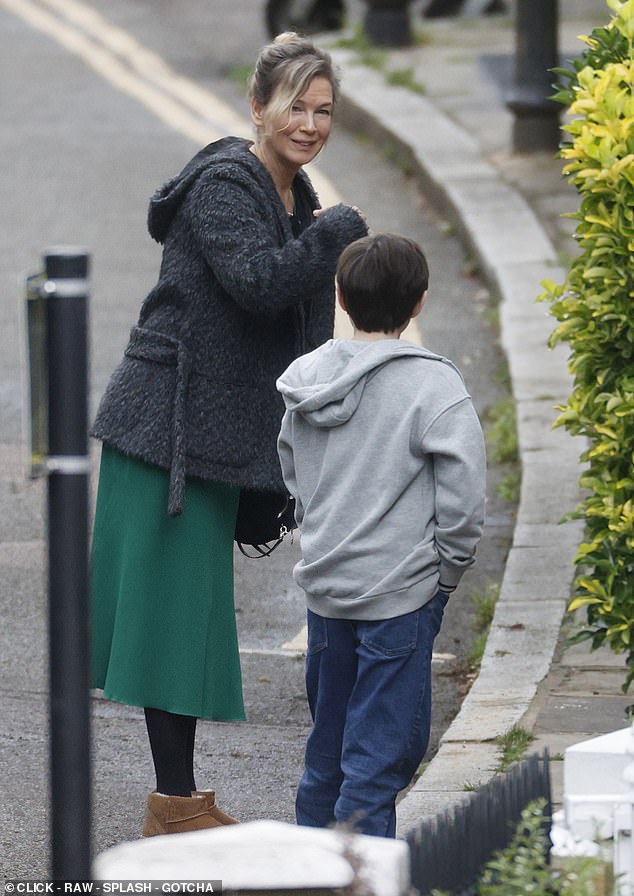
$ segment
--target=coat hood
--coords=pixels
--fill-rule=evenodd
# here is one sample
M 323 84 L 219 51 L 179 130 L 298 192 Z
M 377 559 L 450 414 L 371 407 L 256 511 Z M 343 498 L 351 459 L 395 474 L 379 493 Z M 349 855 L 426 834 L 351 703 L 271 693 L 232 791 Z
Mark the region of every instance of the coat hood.
M 345 423 L 355 413 L 367 384 L 378 370 L 387 362 L 400 357 L 420 357 L 444 363 L 456 369 L 450 361 L 425 349 L 403 340 L 385 339 L 369 343 L 360 341 L 332 339 L 317 350 L 295 360 L 277 381 L 277 387 L 283 397 L 287 410 L 298 412 L 314 427 L 334 427 Z
M 148 229 L 152 237 L 159 243 L 163 243 L 173 219 L 192 186 L 213 157 L 229 149 L 251 144 L 242 138 L 228 136 L 209 144 L 197 153 L 177 176 L 171 179 L 156 191 L 150 201 L 148 216 Z

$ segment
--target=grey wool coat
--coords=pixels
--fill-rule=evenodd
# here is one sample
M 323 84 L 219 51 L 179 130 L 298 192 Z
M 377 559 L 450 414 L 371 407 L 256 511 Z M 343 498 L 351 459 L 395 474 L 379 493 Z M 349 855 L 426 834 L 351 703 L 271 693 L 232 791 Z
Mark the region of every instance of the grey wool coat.
M 249 149 L 251 142 L 231 136 L 206 147 L 176 176 L 155 193 L 150 203 L 148 224 L 150 235 L 164 246 L 158 281 L 144 302 L 123 357 L 110 379 L 91 430 L 94 436 L 123 453 L 170 471 L 169 513 L 174 516 L 182 512 L 185 475 L 263 490 L 284 490 L 275 444 L 284 408 L 274 382 L 294 358 L 331 338 L 334 318 L 334 271 L 339 254 L 349 243 L 368 232 L 364 220 L 349 206 L 335 205 L 313 220 L 310 213 L 320 206 L 308 177 L 300 170 L 293 184 L 298 208 L 303 208 L 306 226 L 296 238 L 270 174 Z

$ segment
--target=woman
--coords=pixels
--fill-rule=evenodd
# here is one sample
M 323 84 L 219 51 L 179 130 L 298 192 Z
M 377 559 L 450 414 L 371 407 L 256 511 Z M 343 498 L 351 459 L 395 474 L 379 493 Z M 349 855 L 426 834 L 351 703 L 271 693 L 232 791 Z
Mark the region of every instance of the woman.
M 255 142 L 229 137 L 207 146 L 150 200 L 149 232 L 164 248 L 158 281 L 144 303 L 123 358 L 112 377 L 97 412 L 92 434 L 103 442 L 92 554 L 93 626 L 93 684 L 110 699 L 143 707 L 156 774 L 156 790 L 148 797 L 143 836 L 212 827 L 236 821 L 217 808 L 213 791 L 197 792 L 193 770 L 196 719 L 236 720 L 244 718 L 233 596 L 233 539 L 240 489 L 283 490 L 276 445 L 283 408 L 274 381 L 294 358 L 331 337 L 334 317 L 333 284 L 336 261 L 345 246 L 368 231 L 361 213 L 343 203 L 322 211 L 303 166 L 315 158 L 329 138 L 339 84 L 330 57 L 296 34 L 284 33 L 261 51 L 250 84 L 251 115 L 256 129 Z

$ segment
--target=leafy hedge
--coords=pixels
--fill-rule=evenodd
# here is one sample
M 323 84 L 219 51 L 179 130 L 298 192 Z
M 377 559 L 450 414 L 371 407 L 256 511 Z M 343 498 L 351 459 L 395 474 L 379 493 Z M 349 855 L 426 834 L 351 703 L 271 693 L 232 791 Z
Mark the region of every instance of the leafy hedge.
M 551 303 L 551 314 L 560 322 L 550 337 L 550 345 L 567 341 L 571 350 L 569 365 L 573 378 L 573 389 L 555 424 L 586 438 L 588 447 L 581 457 L 585 464 L 579 483 L 589 492 L 573 516 L 586 519 L 586 540 L 578 550 L 575 595 L 568 609 L 586 608 L 587 625 L 573 640 L 591 639 L 593 649 L 607 643 L 616 653 L 626 652 L 628 665 L 624 692 L 634 678 L 634 171 L 634 0 L 605 0 L 613 13 L 608 25 L 583 38 L 587 48 L 570 69 L 556 69 L 562 85 L 555 98 L 568 106 L 571 117 L 564 127 L 572 139 L 559 150 L 566 163 L 562 172 L 581 194 L 575 237 L 580 248 L 562 285 L 545 280 L 543 298 Z

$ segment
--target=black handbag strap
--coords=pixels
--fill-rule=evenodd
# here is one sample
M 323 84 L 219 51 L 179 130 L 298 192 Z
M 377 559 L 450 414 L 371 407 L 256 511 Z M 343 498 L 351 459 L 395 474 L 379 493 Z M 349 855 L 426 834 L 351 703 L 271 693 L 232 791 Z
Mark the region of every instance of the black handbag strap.
M 289 530 L 286 526 L 282 526 L 280 530 L 280 535 L 278 539 L 273 542 L 270 542 L 264 545 L 248 545 L 247 547 L 257 553 L 249 553 L 241 542 L 236 541 L 238 548 L 243 555 L 250 559 L 259 559 L 265 557 L 269 557 L 273 552 L 283 541 L 287 535 L 291 534 L 291 544 L 293 543 L 294 535 L 293 530 Z

